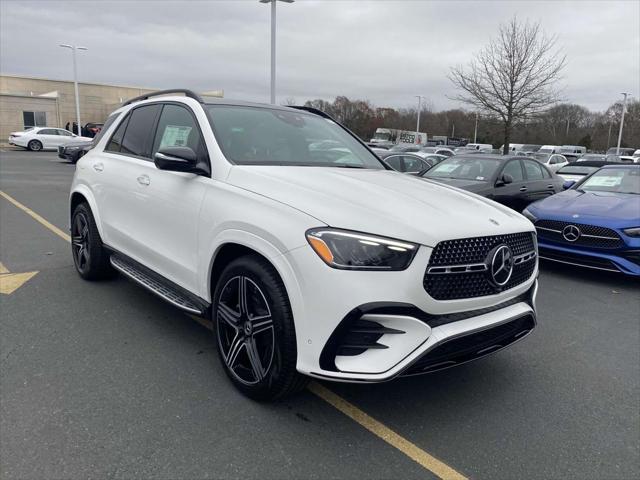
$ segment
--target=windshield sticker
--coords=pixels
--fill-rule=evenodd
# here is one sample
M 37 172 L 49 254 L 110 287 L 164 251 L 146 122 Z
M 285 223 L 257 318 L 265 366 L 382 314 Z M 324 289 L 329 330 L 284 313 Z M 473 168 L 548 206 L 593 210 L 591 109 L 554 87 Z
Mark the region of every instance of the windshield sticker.
M 161 149 L 165 147 L 181 147 L 187 145 L 187 140 L 192 129 L 192 127 L 182 126 L 167 125 L 164 131 L 159 148 Z
M 589 182 L 589 186 L 615 187 L 620 185 L 623 177 L 617 176 L 599 176 L 597 177 L 592 177 Z

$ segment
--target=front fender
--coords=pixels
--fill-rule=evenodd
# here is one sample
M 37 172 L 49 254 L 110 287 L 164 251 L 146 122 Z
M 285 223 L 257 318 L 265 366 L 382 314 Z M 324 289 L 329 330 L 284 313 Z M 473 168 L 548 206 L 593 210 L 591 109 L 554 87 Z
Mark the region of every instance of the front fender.
M 104 242 L 105 238 L 103 231 L 100 213 L 94 196 L 90 188 L 86 184 L 78 183 L 72 186 L 69 198 L 69 231 L 70 229 L 72 212 L 71 209 L 72 201 L 74 194 L 80 194 L 85 198 L 90 207 L 99 232 L 102 239 Z

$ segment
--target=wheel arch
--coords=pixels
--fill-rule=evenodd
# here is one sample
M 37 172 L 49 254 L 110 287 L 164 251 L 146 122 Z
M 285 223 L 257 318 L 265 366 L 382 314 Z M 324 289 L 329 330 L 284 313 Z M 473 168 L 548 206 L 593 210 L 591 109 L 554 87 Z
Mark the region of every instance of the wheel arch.
M 100 219 L 100 215 L 95 199 L 88 188 L 83 185 L 79 185 L 70 193 L 69 206 L 69 226 L 71 225 L 71 221 L 75 208 L 81 203 L 86 203 L 89 205 L 101 237 L 104 241 L 104 236 L 102 226 Z
M 292 267 L 285 256 L 276 247 L 260 237 L 245 231 L 233 230 L 226 230 L 220 236 L 213 253 L 209 256 L 210 260 L 204 283 L 205 287 L 201 293 L 203 295 L 208 295 L 208 300 L 213 303 L 213 293 L 216 285 L 217 279 L 227 265 L 236 258 L 249 254 L 259 256 L 269 263 L 276 271 L 282 281 L 285 288 L 294 317 L 302 308 L 302 297 L 301 290 Z

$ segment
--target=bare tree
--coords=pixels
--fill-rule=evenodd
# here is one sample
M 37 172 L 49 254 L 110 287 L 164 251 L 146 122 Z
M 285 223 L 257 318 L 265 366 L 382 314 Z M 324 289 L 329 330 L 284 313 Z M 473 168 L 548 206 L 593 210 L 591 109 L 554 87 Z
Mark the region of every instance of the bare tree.
M 458 66 L 451 69 L 449 78 L 462 93 L 455 98 L 489 114 L 497 115 L 501 120 L 504 132 L 504 153 L 508 153 L 511 132 L 515 122 L 540 113 L 559 100 L 556 85 L 567 58 L 555 49 L 556 37 L 546 36 L 538 23 L 519 23 L 515 16 L 508 24 L 501 25 L 497 38 L 491 40 L 466 67 Z

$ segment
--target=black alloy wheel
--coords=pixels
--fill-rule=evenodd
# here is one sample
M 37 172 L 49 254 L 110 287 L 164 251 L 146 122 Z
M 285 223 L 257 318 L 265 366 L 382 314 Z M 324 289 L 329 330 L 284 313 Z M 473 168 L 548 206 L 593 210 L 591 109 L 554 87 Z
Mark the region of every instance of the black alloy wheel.
M 257 255 L 246 255 L 230 262 L 219 276 L 213 297 L 212 317 L 219 355 L 227 375 L 236 387 L 250 398 L 261 401 L 272 400 L 292 394 L 303 388 L 309 380 L 296 370 L 297 352 L 295 327 L 287 293 L 282 280 L 272 265 L 265 259 Z
M 245 276 L 235 276 L 228 281 L 223 288 L 217 304 L 217 314 L 218 318 L 217 327 L 218 340 L 226 365 L 230 372 L 237 380 L 246 385 L 254 385 L 263 380 L 272 363 L 275 343 L 273 319 L 265 295 L 255 282 Z
M 110 256 L 108 251 L 104 247 L 91 210 L 87 203 L 80 203 L 74 210 L 71 220 L 71 245 L 73 258 L 76 269 L 80 276 L 87 280 L 95 280 L 111 277 L 115 272 L 110 263 Z
M 86 273 L 89 268 L 90 255 L 89 238 L 89 229 L 88 220 L 85 212 L 78 212 L 74 217 L 71 231 L 72 233 L 72 251 L 76 268 L 81 275 Z

